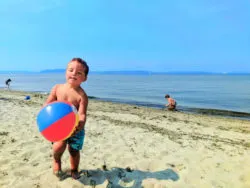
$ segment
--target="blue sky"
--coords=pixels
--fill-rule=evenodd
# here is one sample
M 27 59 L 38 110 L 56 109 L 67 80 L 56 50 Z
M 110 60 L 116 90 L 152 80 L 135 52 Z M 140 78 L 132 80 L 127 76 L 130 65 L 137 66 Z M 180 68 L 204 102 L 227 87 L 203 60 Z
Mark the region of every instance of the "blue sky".
M 86 0 L 82 1 L 62 0 L 1 0 L 0 5 L 0 51 L 1 57 L 0 70 L 24 70 L 37 71 L 45 69 L 64 68 L 69 60 L 73 57 L 82 57 L 88 62 L 91 70 L 96 71 L 119 70 L 177 71 L 240 72 L 238 71 L 250 72 L 250 0 L 234 0 L 176 0 L 172 1 L 162 0 Z

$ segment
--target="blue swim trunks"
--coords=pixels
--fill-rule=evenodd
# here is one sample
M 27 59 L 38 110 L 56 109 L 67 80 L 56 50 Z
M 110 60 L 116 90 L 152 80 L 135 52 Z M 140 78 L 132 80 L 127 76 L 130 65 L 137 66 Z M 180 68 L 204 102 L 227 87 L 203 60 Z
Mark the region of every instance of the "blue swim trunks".
M 76 134 L 72 136 L 67 139 L 67 143 L 69 144 L 72 149 L 77 150 L 78 150 L 78 151 L 82 149 L 84 141 L 85 134 L 85 130 L 82 130 L 80 131 Z

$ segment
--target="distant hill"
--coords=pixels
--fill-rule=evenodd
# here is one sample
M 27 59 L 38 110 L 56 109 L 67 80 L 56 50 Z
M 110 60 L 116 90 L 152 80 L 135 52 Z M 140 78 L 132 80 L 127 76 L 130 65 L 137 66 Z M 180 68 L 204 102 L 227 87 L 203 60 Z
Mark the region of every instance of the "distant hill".
M 175 74 L 180 75 L 213 75 L 217 74 L 222 75 L 220 74 L 226 75 L 224 74 L 233 75 L 246 75 L 250 74 L 250 73 L 238 72 L 228 72 L 218 73 L 212 72 L 194 71 L 177 71 L 161 72 L 143 71 L 90 71 L 90 74 L 109 75 L 171 75 Z M 43 70 L 39 72 L 41 73 L 60 73 L 65 72 L 65 69 L 46 69 L 48 70 Z
M 149 75 L 153 73 L 149 71 L 93 71 L 89 73 L 94 74 L 102 74 L 117 75 Z
M 29 71 L 15 71 L 11 70 L 7 70 L 5 71 L 0 71 L 0 74 L 28 74 L 33 73 L 35 72 Z
M 90 71 L 90 74 L 111 75 L 163 75 L 168 74 L 189 75 L 187 74 L 194 75 L 208 75 L 221 74 L 226 75 L 224 74 L 233 75 L 245 75 L 250 74 L 250 73 L 244 72 L 221 72 L 223 73 L 216 72 L 218 73 L 213 72 L 195 71 L 177 71 L 161 72 L 143 71 Z M 39 72 L 41 73 L 60 73 L 65 72 L 65 69 L 46 69 L 48 70 L 43 70 Z
M 48 69 L 40 71 L 40 73 L 60 73 L 65 72 L 65 69 Z
M 116 75 L 120 74 L 131 75 L 147 75 L 152 73 L 148 71 L 90 71 L 90 74 L 107 74 L 111 75 L 109 74 L 114 75 L 114 74 Z M 60 73 L 65 72 L 65 69 L 46 69 L 48 70 L 43 70 L 39 72 L 41 73 Z
M 246 72 L 225 72 L 219 73 L 211 72 L 193 71 L 177 71 L 161 72 L 143 71 L 90 71 L 90 74 L 109 75 L 249 75 L 250 73 Z M 0 71 L 0 74 L 20 74 L 39 73 L 64 73 L 65 71 L 65 69 L 45 69 L 47 70 L 42 70 L 38 72 L 26 71 Z
M 136 75 L 147 75 L 152 73 L 148 71 L 90 71 L 90 74 L 112 74 L 110 75 L 115 74 L 120 74 L 133 75 L 131 74 Z M 65 72 L 65 69 L 46 69 L 48 70 L 43 70 L 39 72 L 41 73 L 60 73 Z

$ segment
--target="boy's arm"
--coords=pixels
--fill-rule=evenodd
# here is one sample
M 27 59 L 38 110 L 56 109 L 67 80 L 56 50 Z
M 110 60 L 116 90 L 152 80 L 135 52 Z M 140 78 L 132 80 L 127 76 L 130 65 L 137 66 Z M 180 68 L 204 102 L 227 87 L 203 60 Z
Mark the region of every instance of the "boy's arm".
M 55 85 L 52 89 L 46 101 L 43 106 L 44 106 L 52 102 L 57 100 L 56 92 L 57 88 L 57 85 Z
M 78 113 L 79 117 L 79 123 L 77 127 L 76 128 L 76 132 L 80 131 L 80 130 L 84 129 L 85 121 L 86 123 L 87 110 L 88 102 L 88 98 L 86 94 L 84 94 L 81 98 L 79 105 Z

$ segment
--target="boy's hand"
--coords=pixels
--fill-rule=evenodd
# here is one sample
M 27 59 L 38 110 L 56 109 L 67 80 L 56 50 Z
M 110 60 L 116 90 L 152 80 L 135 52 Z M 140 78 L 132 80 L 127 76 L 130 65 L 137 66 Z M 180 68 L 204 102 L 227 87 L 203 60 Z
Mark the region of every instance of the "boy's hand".
M 71 136 L 73 136 L 77 134 L 80 130 L 76 128 L 72 134 Z
M 75 132 L 78 132 L 82 130 L 83 128 L 83 127 L 78 125 L 76 128 Z
M 80 131 L 84 129 L 84 123 L 80 121 L 76 127 L 76 128 L 72 135 L 74 135 L 78 133 Z

